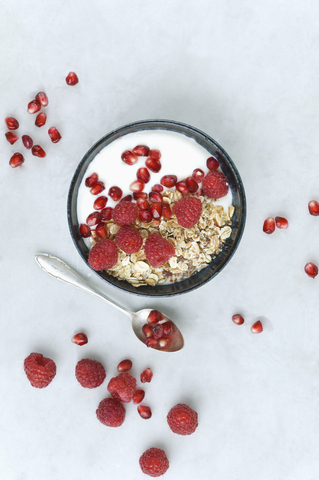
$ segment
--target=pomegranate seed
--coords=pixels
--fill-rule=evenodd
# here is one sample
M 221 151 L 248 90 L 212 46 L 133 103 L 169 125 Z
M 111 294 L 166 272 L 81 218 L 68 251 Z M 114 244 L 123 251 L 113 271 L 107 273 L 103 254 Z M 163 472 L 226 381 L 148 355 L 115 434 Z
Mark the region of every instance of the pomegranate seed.
M 97 173 L 94 172 L 94 173 L 85 179 L 85 186 L 90 187 L 91 187 L 98 181 L 98 177 Z
M 19 122 L 13 117 L 8 117 L 4 119 L 6 120 L 5 121 L 9 130 L 15 130 L 19 128 Z
M 175 186 L 177 182 L 177 176 L 173 175 L 166 175 L 162 177 L 160 181 L 161 185 L 162 185 L 167 188 L 171 188 Z
M 176 190 L 177 190 L 184 195 L 186 195 L 190 192 L 189 191 L 188 187 L 185 181 L 180 181 L 176 183 Z
M 289 224 L 288 223 L 287 219 L 283 217 L 275 217 L 275 222 L 277 227 L 281 229 L 287 229 Z
M 308 276 L 312 277 L 310 278 L 315 278 L 318 274 L 318 268 L 314 263 L 310 262 L 309 262 L 305 265 L 304 269 Z
M 147 338 L 153 337 L 153 333 L 152 329 L 149 324 L 144 324 L 142 328 L 142 330 L 144 334 Z
M 147 319 L 148 323 L 156 323 L 163 319 L 164 318 L 162 313 L 160 311 L 156 310 L 152 310 L 149 314 Z
M 155 184 L 152 188 L 152 191 L 155 192 L 159 193 L 163 192 L 164 188 L 163 186 L 159 184 Z
M 148 157 L 145 163 L 146 167 L 154 173 L 155 173 L 159 172 L 161 168 L 161 164 L 160 161 L 150 157 Z
M 11 132 L 7 132 L 5 135 L 6 138 L 8 142 L 12 145 L 19 139 L 19 137 Z
M 91 230 L 89 226 L 85 224 L 81 224 L 79 227 L 79 230 L 81 237 L 86 238 L 90 237 L 91 235 Z
M 133 199 L 132 195 L 130 194 L 126 196 L 121 199 L 121 202 L 126 201 L 127 201 L 131 202 Z
M 77 345 L 82 346 L 88 343 L 88 339 L 86 334 L 84 333 L 78 333 L 73 336 L 72 341 L 74 343 Z
M 171 208 L 170 207 L 167 203 L 163 203 L 162 206 L 162 215 L 166 218 L 171 218 L 172 214 Z
M 315 200 L 313 200 L 308 203 L 308 205 L 309 213 L 314 216 L 318 216 L 319 214 L 319 203 Z
M 114 201 L 117 201 L 121 199 L 123 193 L 121 189 L 119 187 L 115 186 L 114 186 L 109 189 L 108 194 Z
M 236 314 L 232 316 L 232 320 L 235 324 L 240 325 L 242 325 L 244 323 L 244 319 L 241 314 Z
M 161 154 L 159 150 L 156 150 L 154 149 L 149 151 L 149 156 L 154 159 L 156 160 L 160 160 L 161 156 Z
M 186 184 L 188 188 L 190 193 L 195 193 L 198 189 L 199 186 L 198 185 L 197 181 L 192 177 L 188 177 L 186 180 Z
M 108 235 L 106 230 L 105 229 L 104 223 L 100 223 L 96 226 L 95 231 L 95 233 L 98 238 L 104 239 L 108 238 Z
M 48 104 L 49 103 L 47 95 L 43 92 L 39 92 L 36 96 L 35 98 L 42 106 L 46 107 Z
M 61 139 L 62 138 L 60 133 L 55 126 L 49 128 L 48 133 L 53 144 L 54 143 L 58 143 Z
M 139 213 L 139 220 L 144 223 L 150 223 L 153 219 L 152 213 L 148 210 L 140 210 Z
M 198 168 L 194 170 L 192 176 L 198 183 L 201 183 L 205 175 L 204 171 Z
M 133 196 L 134 200 L 137 200 L 141 198 L 146 199 L 148 198 L 148 194 L 145 192 L 133 192 Z
M 27 109 L 28 113 L 32 114 L 36 113 L 41 110 L 41 105 L 39 101 L 35 99 L 28 103 Z
M 150 407 L 143 405 L 139 405 L 137 408 L 137 410 L 139 414 L 143 419 L 147 419 L 151 418 L 152 414 Z
M 101 210 L 106 206 L 108 199 L 108 198 L 104 196 L 99 196 L 94 202 L 93 206 L 95 210 Z
M 42 158 L 44 158 L 46 155 L 45 151 L 44 151 L 40 145 L 34 145 L 32 148 L 32 154 L 35 156 Z
M 35 125 L 38 127 L 41 127 L 45 125 L 47 117 L 45 113 L 42 112 L 38 114 L 35 121 Z
M 160 324 L 158 324 L 153 327 L 152 326 L 153 335 L 156 339 L 160 339 L 163 335 L 163 326 Z
M 140 180 L 135 180 L 130 184 L 129 189 L 134 192 L 142 192 L 145 186 L 144 182 Z
M 164 349 L 165 348 L 168 346 L 169 342 L 170 341 L 166 338 L 163 338 L 159 340 L 159 344 L 160 348 Z
M 275 230 L 275 219 L 272 217 L 268 217 L 264 222 L 263 227 L 263 231 L 268 234 L 272 234 Z
M 79 81 L 77 76 L 76 73 L 72 72 L 70 72 L 67 76 L 65 80 L 66 80 L 67 85 L 72 86 L 76 85 Z
M 93 212 L 87 217 L 86 221 L 87 225 L 91 227 L 97 225 L 100 221 L 100 213 L 98 212 Z
M 140 376 L 140 379 L 142 383 L 147 383 L 151 382 L 153 375 L 153 373 L 151 369 L 149 368 L 145 368 L 147 369 L 144 369 Z
M 31 137 L 28 135 L 23 135 L 22 138 L 23 145 L 26 147 L 24 148 L 31 149 L 33 145 L 33 141 Z
M 155 348 L 154 347 L 158 345 L 158 340 L 153 337 L 150 337 L 146 338 L 145 342 L 144 342 L 147 347 Z
M 149 208 L 149 204 L 147 199 L 143 198 L 138 198 L 140 199 L 137 199 L 136 203 L 139 209 L 142 210 L 147 210 Z
M 129 150 L 127 150 L 122 153 L 121 158 L 125 164 L 132 165 L 136 163 L 138 159 L 138 156 L 131 151 Z
M 209 157 L 206 162 L 207 168 L 211 171 L 217 170 L 218 169 L 220 165 L 218 161 L 215 157 L 211 156 L 213 157 Z
M 173 330 L 173 325 L 171 321 L 168 321 L 162 324 L 163 329 L 163 333 L 164 335 L 168 335 L 168 336 L 172 334 Z
M 261 321 L 258 320 L 258 321 L 253 324 L 251 328 L 251 332 L 255 334 L 261 333 L 263 331 L 263 327 Z
M 163 198 L 161 194 L 157 192 L 150 192 L 149 195 L 150 202 L 151 201 L 155 203 L 159 203 L 163 201 Z
M 149 182 L 150 178 L 150 174 L 147 168 L 143 167 L 138 169 L 136 175 L 138 180 L 140 180 L 145 183 L 145 184 Z
M 19 153 L 14 153 L 10 159 L 9 163 L 12 168 L 15 168 L 20 166 L 24 163 L 24 159 L 23 155 Z
M 131 360 L 127 359 L 125 359 L 118 364 L 117 369 L 120 372 L 129 372 L 127 371 L 131 370 L 132 366 L 133 365 Z
M 100 181 L 95 182 L 95 183 L 90 190 L 91 194 L 93 195 L 97 195 L 101 193 L 105 188 L 104 182 Z
M 131 151 L 135 154 L 139 156 L 148 156 L 150 151 L 149 147 L 148 147 L 144 145 L 138 145 Z
M 132 399 L 134 404 L 139 404 L 144 399 L 145 395 L 145 391 L 141 389 L 136 389 L 133 394 L 133 395 Z
M 105 222 L 111 220 L 112 216 L 113 208 L 109 207 L 105 207 L 107 208 L 102 209 L 100 213 L 100 217 L 101 221 Z
M 162 215 L 162 204 L 160 203 L 155 203 L 151 205 L 150 210 L 151 213 L 154 219 L 159 219 Z

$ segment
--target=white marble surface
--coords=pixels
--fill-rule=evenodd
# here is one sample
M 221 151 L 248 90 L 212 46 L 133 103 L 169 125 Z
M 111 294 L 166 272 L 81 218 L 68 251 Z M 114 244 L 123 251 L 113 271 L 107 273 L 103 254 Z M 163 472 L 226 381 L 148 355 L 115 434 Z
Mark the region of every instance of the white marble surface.
M 138 459 L 142 452 L 153 445 L 166 449 L 171 467 L 163 478 L 191 480 L 318 480 L 319 466 L 316 451 L 319 427 L 318 279 L 312 280 L 302 271 L 307 261 L 319 262 L 318 243 L 319 219 L 308 214 L 307 201 L 319 198 L 318 177 L 319 136 L 318 95 L 319 66 L 318 1 L 280 0 L 257 1 L 213 0 L 154 2 L 110 0 L 39 2 L 17 0 L 0 4 L 1 48 L 0 102 L 2 117 L 17 115 L 21 125 L 19 132 L 34 135 L 47 151 L 46 159 L 38 159 L 27 153 L 23 168 L 13 170 L 7 165 L 12 152 L 21 150 L 21 141 L 12 147 L 4 140 L 5 125 L 2 120 L 0 195 L 2 243 L 0 259 L 1 327 L 0 372 L 0 478 L 6 480 L 115 480 L 148 478 L 139 469 Z M 191 124 L 215 138 L 229 153 L 243 177 L 248 203 L 247 227 L 237 253 L 222 273 L 198 291 L 166 301 L 136 298 L 103 284 L 84 264 L 72 244 L 66 218 L 66 197 L 74 170 L 87 149 L 104 134 L 125 123 L 148 118 L 167 118 Z M 164 355 L 146 349 L 134 337 L 125 318 L 104 303 L 45 275 L 37 266 L 33 256 L 40 251 L 59 255 L 104 291 L 132 309 L 152 306 L 161 308 L 177 320 L 184 333 L 186 345 L 180 354 Z M 128 405 L 126 422 L 118 430 L 105 427 L 96 420 L 95 411 L 100 400 L 106 396 L 106 382 L 115 374 L 117 362 L 127 357 L 133 359 L 135 376 L 147 365 L 155 371 L 152 383 L 146 386 L 146 402 L 153 408 L 153 417 L 148 421 L 140 419 L 133 405 Z M 52 357 L 57 365 L 57 376 L 49 387 L 40 391 L 30 386 L 23 372 L 23 359 L 34 350 Z M 189 403 L 199 413 L 199 426 L 195 434 L 187 438 L 172 434 L 164 420 L 169 409 L 177 402 Z M 45 130 L 36 130 L 25 106 L 40 89 L 49 95 L 48 124 L 59 128 L 64 138 L 57 146 L 50 143 Z M 93 392 L 81 388 L 73 376 L 76 360 L 89 356 L 104 362 L 108 380 Z M 289 229 L 269 236 L 262 232 L 263 220 L 270 215 L 284 215 L 290 220 Z M 88 332 L 89 343 L 81 348 L 71 344 L 71 338 L 79 329 Z M 81 80 L 75 88 L 68 87 L 63 78 L 73 69 Z M 251 335 L 250 326 L 261 317 L 265 327 L 262 335 Z M 231 315 L 242 312 L 247 320 L 241 328 L 232 324 Z

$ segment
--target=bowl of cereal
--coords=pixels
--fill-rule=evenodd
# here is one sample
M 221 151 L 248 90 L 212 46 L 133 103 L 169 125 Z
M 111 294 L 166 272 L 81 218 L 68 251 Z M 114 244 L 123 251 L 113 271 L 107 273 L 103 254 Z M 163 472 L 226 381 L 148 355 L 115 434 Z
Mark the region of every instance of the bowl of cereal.
M 68 222 L 73 241 L 82 259 L 106 282 L 128 292 L 144 296 L 169 296 L 189 292 L 201 286 L 216 276 L 228 263 L 238 247 L 244 230 L 246 215 L 246 202 L 243 184 L 235 165 L 227 153 L 215 140 L 196 128 L 179 122 L 164 120 L 145 120 L 123 126 L 102 137 L 85 155 L 77 167 L 70 186 L 68 198 Z

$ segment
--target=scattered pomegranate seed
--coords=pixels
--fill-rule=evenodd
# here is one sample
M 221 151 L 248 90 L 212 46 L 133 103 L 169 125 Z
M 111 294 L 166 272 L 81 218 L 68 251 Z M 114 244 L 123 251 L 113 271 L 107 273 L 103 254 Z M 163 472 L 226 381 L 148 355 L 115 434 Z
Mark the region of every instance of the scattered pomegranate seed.
M 8 117 L 4 119 L 6 120 L 5 121 L 9 130 L 15 130 L 19 128 L 19 122 L 13 117 Z
M 153 218 L 152 213 L 148 210 L 140 210 L 138 215 L 139 219 L 141 222 L 148 223 L 152 222 Z
M 144 145 L 138 145 L 131 151 L 135 154 L 139 156 L 148 156 L 150 152 L 150 148 Z
M 134 192 L 142 192 L 145 186 L 144 182 L 140 180 L 135 180 L 130 184 L 129 189 Z
M 319 214 L 319 203 L 315 200 L 313 200 L 308 203 L 308 209 L 310 214 L 314 216 L 318 216 Z
M 194 170 L 192 176 L 198 183 L 201 183 L 205 175 L 204 171 L 198 168 Z
M 143 167 L 138 169 L 136 175 L 138 180 L 139 180 L 145 183 L 145 184 L 149 182 L 150 178 L 150 174 L 147 168 Z
M 195 193 L 198 189 L 199 187 L 197 181 L 192 177 L 188 177 L 186 180 L 186 184 L 188 188 L 190 193 Z
M 132 399 L 134 404 L 137 404 L 141 403 L 145 396 L 145 391 L 141 389 L 136 389 L 133 394 L 133 398 Z
M 153 337 L 153 332 L 151 326 L 148 324 L 144 324 L 142 328 L 142 330 L 145 336 L 148 337 Z
M 159 193 L 163 192 L 164 188 L 163 186 L 159 184 L 155 184 L 152 188 L 152 191 L 155 192 Z
M 9 163 L 12 168 L 15 168 L 20 166 L 24 163 L 24 159 L 23 155 L 17 152 L 18 153 L 14 153 L 10 159 Z
M 86 238 L 90 237 L 91 235 L 91 230 L 89 226 L 85 224 L 81 224 L 79 227 L 79 230 L 81 237 Z
M 314 263 L 310 262 L 309 262 L 305 265 L 304 269 L 308 276 L 312 277 L 310 278 L 315 278 L 318 274 L 318 268 Z
M 171 218 L 172 214 L 171 208 L 170 207 L 167 203 L 163 203 L 162 206 L 162 215 L 166 218 Z
M 217 170 L 218 169 L 220 165 L 218 161 L 215 157 L 211 156 L 213 157 L 209 157 L 206 162 L 207 168 L 211 171 Z
M 127 150 L 122 153 L 121 158 L 125 164 L 132 165 L 136 163 L 138 159 L 138 157 L 136 154 L 129 150 Z
M 67 85 L 72 86 L 76 85 L 79 81 L 77 76 L 76 73 L 72 72 L 70 72 L 67 76 L 65 80 L 66 80 Z
M 162 324 L 163 332 L 164 335 L 168 335 L 168 336 L 172 334 L 173 332 L 173 323 L 171 321 L 167 321 Z
M 87 217 L 86 221 L 87 225 L 91 227 L 97 225 L 100 221 L 100 213 L 98 212 L 93 212 Z
M 18 136 L 11 132 L 7 132 L 5 135 L 6 138 L 8 142 L 12 145 L 20 138 Z
M 108 198 L 104 196 L 99 196 L 94 202 L 93 206 L 95 210 L 101 210 L 106 206 L 108 199 Z
M 117 369 L 120 372 L 129 372 L 127 371 L 131 370 L 132 366 L 133 365 L 131 360 L 127 359 L 125 359 L 118 364 Z
M 167 188 L 171 188 L 175 186 L 177 182 L 177 176 L 173 175 L 166 175 L 162 177 L 160 181 L 161 185 L 162 185 Z
M 253 324 L 251 328 L 251 332 L 255 334 L 261 333 L 263 331 L 263 327 L 261 321 L 258 320 L 258 321 Z
M 39 92 L 36 96 L 35 98 L 42 106 L 46 107 L 48 104 L 49 103 L 47 95 L 43 92 Z
M 137 410 L 139 414 L 143 419 L 147 419 L 151 418 L 152 414 L 150 407 L 143 405 L 139 405 L 137 408 Z
M 113 208 L 109 207 L 105 207 L 107 208 L 102 209 L 100 213 L 100 217 L 101 221 L 106 222 L 110 220 L 111 220 L 112 216 Z
M 155 203 L 161 203 L 163 200 L 163 198 L 161 194 L 160 193 L 151 191 L 149 194 L 149 200 Z
M 236 314 L 232 316 L 232 320 L 235 324 L 240 325 L 242 325 L 244 323 L 244 319 L 241 314 Z
M 148 323 L 156 323 L 163 319 L 164 318 L 162 313 L 160 311 L 156 310 L 151 310 L 151 312 L 149 314 L 147 319 Z
M 189 189 L 185 181 L 180 181 L 176 183 L 176 190 L 177 190 L 184 195 L 187 195 L 189 193 Z
M 121 199 L 121 202 L 126 201 L 131 202 L 133 199 L 132 195 L 130 194 L 126 196 Z
M 32 148 L 32 154 L 35 156 L 42 158 L 44 158 L 46 155 L 45 151 L 43 149 L 40 145 L 34 145 Z
M 24 148 L 31 149 L 33 145 L 33 141 L 31 137 L 28 135 L 23 135 L 22 138 L 23 145 L 26 147 Z
M 72 341 L 74 343 L 77 345 L 82 346 L 88 343 L 88 339 L 86 334 L 84 333 L 78 333 L 73 336 Z
M 151 369 L 149 368 L 145 368 L 147 369 L 144 369 L 140 376 L 140 379 L 142 383 L 147 383 L 151 382 L 153 375 L 153 373 Z
M 150 211 L 154 219 L 160 219 L 162 215 L 162 204 L 160 203 L 153 203 L 150 208 Z
M 148 198 L 148 194 L 145 192 L 133 192 L 133 196 L 134 200 L 137 200 L 141 198 L 146 199 Z
M 146 167 L 154 173 L 155 173 L 159 172 L 161 168 L 161 164 L 160 161 L 151 157 L 148 157 L 145 163 Z
M 92 195 L 97 195 L 101 193 L 105 188 L 105 186 L 104 182 L 101 181 L 97 181 L 92 187 L 90 190 L 90 191 Z
M 41 127 L 45 125 L 47 117 L 45 113 L 42 112 L 38 114 L 35 121 L 35 125 L 38 127 Z
M 263 231 L 268 234 L 272 234 L 275 230 L 275 219 L 272 217 L 268 217 L 264 222 L 263 227 Z
M 35 99 L 28 103 L 27 109 L 28 113 L 33 114 L 34 114 L 41 110 L 41 105 L 39 101 Z
M 108 238 L 108 235 L 106 230 L 105 229 L 104 223 L 100 223 L 96 226 L 95 231 L 95 233 L 98 238 L 104 239 Z
M 53 144 L 54 143 L 58 143 L 61 139 L 62 138 L 60 133 L 55 126 L 49 128 L 48 133 Z
M 275 217 L 275 222 L 277 227 L 281 229 L 287 229 L 289 224 L 288 223 L 287 219 L 283 217 Z
M 115 186 L 114 186 L 109 189 L 108 194 L 114 201 L 117 201 L 121 199 L 123 193 L 121 189 L 119 187 Z
M 160 160 L 161 156 L 161 154 L 159 150 L 154 149 L 149 151 L 149 157 L 150 157 L 156 160 Z
M 149 204 L 147 199 L 143 198 L 138 198 L 140 199 L 137 199 L 136 203 L 139 209 L 142 210 L 147 210 L 149 208 Z

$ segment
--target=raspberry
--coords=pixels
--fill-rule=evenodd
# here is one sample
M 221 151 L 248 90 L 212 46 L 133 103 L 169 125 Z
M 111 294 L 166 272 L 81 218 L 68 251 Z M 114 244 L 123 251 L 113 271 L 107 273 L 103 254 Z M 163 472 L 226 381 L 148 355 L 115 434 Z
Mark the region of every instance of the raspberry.
M 167 457 L 164 451 L 158 448 L 150 448 L 141 455 L 139 462 L 142 472 L 152 477 L 158 477 L 164 474 L 168 470 L 169 466 L 169 462 Z
M 128 373 L 122 373 L 117 376 L 111 379 L 108 384 L 107 389 L 114 398 L 123 402 L 128 403 L 132 400 L 133 396 L 136 386 L 136 380 L 133 376 Z
M 141 235 L 138 230 L 131 226 L 127 225 L 126 226 L 122 226 L 119 230 L 116 235 L 115 240 L 119 248 L 123 251 L 128 254 L 132 254 L 138 252 L 142 246 L 143 242 L 143 239 Z
M 24 370 L 28 379 L 33 387 L 38 388 L 44 388 L 48 386 L 56 375 L 56 366 L 53 360 L 45 357 L 39 353 L 31 353 L 24 361 Z
M 228 193 L 229 185 L 227 180 L 225 176 L 222 172 L 218 171 L 210 171 L 203 180 L 202 187 L 204 193 L 207 197 L 216 199 L 220 198 L 224 196 Z
M 158 233 L 154 231 L 146 240 L 144 249 L 146 257 L 150 264 L 155 267 L 160 266 L 164 264 L 175 254 L 175 250 L 173 245 L 169 241 L 165 239 Z
M 178 224 L 185 228 L 190 228 L 194 226 L 198 221 L 201 215 L 202 209 L 202 204 L 201 200 L 195 197 L 184 197 L 176 202 L 173 207 L 173 211 L 177 218 Z
M 106 373 L 104 368 L 102 364 L 96 360 L 88 359 L 83 359 L 78 362 L 76 366 L 75 373 L 76 378 L 82 387 L 89 388 L 95 388 L 101 385 L 106 377 Z
M 118 400 L 113 398 L 104 398 L 99 404 L 98 408 L 96 412 L 97 417 L 100 422 L 110 427 L 117 427 L 122 425 L 125 419 L 126 412 L 124 407 L 122 403 Z
M 117 262 L 118 258 L 118 254 L 117 247 L 114 241 L 109 239 L 105 239 L 100 241 L 93 246 L 89 253 L 88 261 L 90 265 L 94 270 L 98 271 L 103 270 L 107 270 L 113 267 Z
M 189 435 L 193 433 L 196 429 L 198 425 L 198 415 L 195 411 L 185 404 L 178 404 L 170 410 L 167 416 L 167 421 L 169 426 L 173 432 L 182 435 Z
M 138 214 L 138 208 L 136 204 L 132 202 L 128 201 L 122 201 L 116 205 L 112 213 L 112 217 L 115 223 L 120 226 L 129 225 L 133 224 L 137 218 Z

